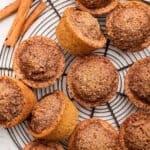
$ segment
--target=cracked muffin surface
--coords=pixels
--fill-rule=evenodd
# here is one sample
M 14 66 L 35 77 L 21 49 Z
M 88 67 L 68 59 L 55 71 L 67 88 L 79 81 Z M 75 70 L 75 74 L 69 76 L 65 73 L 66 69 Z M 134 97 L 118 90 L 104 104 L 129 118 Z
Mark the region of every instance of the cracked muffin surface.
M 81 56 L 90 54 L 91 52 L 95 50 L 103 47 L 106 43 L 106 39 L 102 31 L 99 23 L 97 19 L 93 17 L 90 13 L 83 11 L 80 10 L 76 8 L 71 7 L 65 9 L 64 14 L 56 28 L 56 35 L 58 40 L 62 47 L 64 47 L 67 51 L 73 55 L 77 56 Z
M 123 123 L 121 127 L 120 135 L 120 139 L 123 150 L 125 149 L 138 150 L 149 150 L 150 148 L 150 113 L 148 112 L 140 112 L 133 114 L 126 119 Z
M 72 96 L 80 103 L 86 106 L 92 106 L 101 105 L 105 103 L 112 98 L 117 90 L 118 84 L 118 73 L 117 71 L 111 62 L 104 57 L 102 56 L 94 55 L 90 55 L 92 56 L 88 56 L 80 58 L 79 58 L 72 64 L 67 77 L 67 81 L 68 89 Z
M 0 76 L 0 125 L 4 127 L 5 128 L 10 128 L 15 126 L 24 121 L 29 115 L 32 110 L 32 109 L 36 102 L 36 98 L 34 92 L 29 88 L 22 82 L 14 78 L 7 76 Z
M 31 114 L 31 118 L 29 122 L 29 125 L 31 129 L 37 133 L 39 133 L 48 128 L 52 126 L 57 119 L 58 121 L 58 118 L 62 110 L 62 106 L 61 97 L 55 93 L 50 95 L 44 98 L 34 106 L 33 110 Z
M 119 0 L 75 0 L 76 5 L 82 10 L 88 12 L 93 15 L 98 16 L 102 16 L 100 15 L 106 14 L 110 12 L 117 7 L 118 4 L 119 6 Z
M 0 81 L 0 122 L 1 122 L 9 123 L 10 122 L 19 115 L 22 111 L 23 105 L 24 105 L 24 101 L 23 94 L 21 90 L 12 80 L 5 78 L 1 78 Z
M 138 107 L 145 109 L 150 109 L 150 57 L 148 57 L 143 59 L 142 59 L 138 61 L 134 64 L 129 69 L 126 76 L 125 81 L 125 91 L 127 95 L 131 101 L 132 102 Z
M 39 36 L 35 36 L 37 37 L 32 37 L 22 42 L 16 51 L 14 55 L 14 69 L 18 77 L 31 87 L 37 87 L 41 88 L 42 87 L 46 87 L 55 83 L 55 82 L 61 75 L 63 71 L 64 67 L 64 62 L 65 62 L 63 54 L 59 48 L 55 43 L 54 41 L 45 37 Z
M 150 25 L 149 27 L 150 21 L 150 8 L 146 4 L 139 2 L 126 2 L 121 4 L 107 17 L 106 21 L 106 25 L 108 34 L 114 45 L 122 50 L 127 51 L 133 52 L 142 50 L 150 45 Z
M 119 149 L 118 140 L 118 135 L 114 128 L 111 125 L 104 121 L 99 119 L 88 119 L 83 121 L 79 124 L 78 125 L 74 131 L 74 132 L 70 138 L 69 143 L 69 150 L 117 150 Z
M 76 29 L 79 32 L 84 36 L 90 39 L 95 40 L 99 40 L 101 35 L 100 31 L 100 27 L 96 19 L 94 18 L 89 14 L 85 12 L 81 11 L 80 11 L 76 10 L 78 11 L 73 11 L 70 15 L 70 19 L 73 25 Z
M 42 98 L 33 108 L 30 116 L 28 119 L 28 130 L 30 134 L 38 139 L 44 139 L 48 141 L 56 142 L 57 141 L 61 141 L 69 137 L 73 131 L 77 123 L 78 117 L 78 111 L 74 105 L 71 101 L 62 91 L 58 90 L 57 90 L 52 93 Z

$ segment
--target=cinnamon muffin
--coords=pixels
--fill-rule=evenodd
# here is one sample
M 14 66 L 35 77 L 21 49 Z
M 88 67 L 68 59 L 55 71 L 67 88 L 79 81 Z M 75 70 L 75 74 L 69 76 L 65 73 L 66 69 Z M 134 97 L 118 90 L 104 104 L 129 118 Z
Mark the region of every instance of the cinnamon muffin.
M 35 95 L 34 95 L 33 91 L 26 86 L 21 82 L 17 80 L 7 76 L 0 76 L 0 125 L 6 128 L 9 128 L 14 126 L 24 121 L 31 111 L 36 101 Z
M 22 42 L 16 50 L 14 54 L 13 64 L 14 66 L 14 70 L 19 79 L 20 79 L 29 86 L 35 88 L 42 88 L 47 87 L 52 85 L 57 81 L 55 80 L 59 79 L 63 72 L 64 68 L 65 61 L 64 56 L 60 49 L 56 44 L 55 42 L 50 39 L 46 37 L 39 36 L 35 36 L 28 39 Z
M 94 55 L 89 55 L 91 56 L 80 57 L 82 58 L 77 58 L 73 64 L 72 64 L 67 76 L 67 81 L 68 89 L 73 98 L 82 105 L 90 107 L 99 106 L 104 104 L 110 100 L 115 94 L 117 90 L 118 86 L 118 73 L 113 64 L 106 58 L 102 56 Z
M 35 140 L 26 145 L 24 149 L 22 150 L 64 150 L 62 146 L 61 145 L 57 143 L 53 143 L 45 140 Z
M 114 128 L 108 123 L 107 122 L 100 119 L 88 119 L 83 121 L 78 124 L 70 138 L 69 143 L 69 150 L 119 150 L 118 137 L 118 135 Z
M 142 59 L 138 61 L 134 64 L 129 69 L 126 76 L 125 81 L 125 91 L 130 101 L 136 105 L 138 107 L 146 110 L 150 110 L 150 57 L 149 57 Z
M 64 15 L 60 21 L 56 29 L 56 34 L 57 38 L 62 46 L 70 53 L 74 55 L 82 55 L 89 54 L 90 52 L 99 48 L 101 48 L 105 45 L 106 41 L 106 40 L 100 28 L 100 26 L 97 20 L 93 16 L 86 12 L 77 10 L 76 8 L 68 8 L 64 11 Z
M 135 113 L 128 117 L 123 123 L 121 127 L 119 137 L 121 145 L 122 150 L 149 150 L 150 148 L 150 112 L 137 112 L 139 113 Z
M 81 10 L 86 11 L 92 14 L 92 15 L 99 16 L 107 13 L 111 11 L 119 4 L 119 0 L 75 0 L 76 5 L 77 5 Z
M 142 50 L 150 45 L 150 6 L 146 5 L 145 3 L 134 1 L 129 1 L 131 2 L 126 2 L 122 3 L 107 17 L 106 24 L 108 35 L 115 46 L 119 48 L 124 51 L 126 51 L 133 52 Z
M 76 125 L 78 118 L 78 112 L 76 108 L 71 101 L 67 98 L 63 92 L 59 91 L 55 91 L 54 93 L 42 98 L 42 100 L 35 105 L 32 111 L 30 119 L 28 121 L 28 127 L 30 134 L 37 138 L 47 139 L 51 141 L 57 141 L 62 140 L 70 136 Z

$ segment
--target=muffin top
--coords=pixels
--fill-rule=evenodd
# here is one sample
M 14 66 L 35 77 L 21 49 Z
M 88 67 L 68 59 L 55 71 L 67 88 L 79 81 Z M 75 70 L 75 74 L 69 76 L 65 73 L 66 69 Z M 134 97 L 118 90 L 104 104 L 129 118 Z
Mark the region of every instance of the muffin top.
M 135 150 L 149 150 L 150 148 L 150 114 L 149 112 L 145 113 L 147 112 L 140 113 L 142 112 L 138 113 L 136 113 L 132 115 L 124 121 L 124 122 L 121 128 L 120 135 L 121 142 L 122 148 L 124 147 L 128 149 Z
M 105 103 L 112 98 L 117 90 L 118 84 L 118 75 L 117 71 L 111 62 L 106 58 L 102 56 L 94 55 L 90 55 L 92 56 L 88 56 L 80 58 L 79 58 L 74 62 L 73 63 L 69 71 L 67 79 L 68 88 L 71 93 L 72 96 L 80 103 L 84 105 L 90 106 L 92 107 L 93 106 L 100 105 Z
M 63 110 L 64 106 L 63 100 L 59 92 L 55 91 L 54 93 L 47 96 L 41 99 L 41 101 L 36 104 L 33 108 L 30 119 L 29 120 L 29 126 L 31 130 L 37 133 L 40 133 L 46 129 L 50 129 L 54 127 L 55 125 L 59 120 Z
M 108 16 L 106 26 L 107 26 L 108 34 L 114 44 L 118 46 L 119 49 L 130 51 L 135 51 L 139 49 L 144 42 L 147 42 L 147 38 L 150 38 L 150 7 L 145 4 L 138 2 L 126 2 L 121 4 Z
M 150 108 L 150 57 L 149 57 L 142 59 L 135 63 L 128 71 L 125 82 L 125 90 L 127 95 L 132 102 L 132 98 L 134 102 L 138 107 L 145 108 L 144 106 L 146 106 Z M 135 98 L 135 102 L 134 100 Z
M 99 22 L 98 24 L 97 18 L 96 20 L 93 16 L 86 12 L 77 10 L 75 10 L 71 12 L 69 17 L 71 21 L 72 24 L 76 30 L 78 32 L 83 36 L 89 39 L 94 40 L 100 40 L 101 32 Z
M 75 0 L 76 5 L 82 10 L 88 12 L 93 15 L 98 16 L 109 13 L 111 11 L 119 4 L 119 0 Z
M 24 103 L 23 93 L 22 92 L 18 85 L 16 84 L 14 80 L 13 80 L 9 77 L 0 77 L 0 123 L 6 123 L 6 124 L 10 122 L 19 115 L 22 111 L 22 110 Z
M 35 140 L 31 142 L 27 145 L 26 146 L 24 149 L 25 150 L 64 150 L 62 146 L 60 144 L 49 142 L 45 140 Z
M 35 86 L 33 85 L 37 83 L 38 84 L 47 82 L 45 83 L 47 84 L 48 83 L 47 81 L 51 82 L 52 85 L 56 79 L 61 75 L 60 72 L 62 72 L 64 67 L 64 57 L 61 51 L 53 41 L 45 37 L 39 37 L 41 36 L 37 37 L 32 37 L 21 43 L 18 49 L 15 54 L 14 65 L 15 70 L 19 78 L 30 81 L 30 86 Z M 38 85 L 34 85 L 36 86 L 38 86 Z M 17 70 L 16 68 L 17 66 Z
M 73 134 L 70 139 L 70 146 L 74 148 L 71 150 L 117 150 L 118 148 L 118 137 L 117 133 L 113 127 L 106 122 L 102 120 L 98 119 L 87 119 L 89 120 L 82 121 L 76 128 Z
M 83 5 L 90 9 L 100 8 L 105 6 L 112 0 L 79 0 Z

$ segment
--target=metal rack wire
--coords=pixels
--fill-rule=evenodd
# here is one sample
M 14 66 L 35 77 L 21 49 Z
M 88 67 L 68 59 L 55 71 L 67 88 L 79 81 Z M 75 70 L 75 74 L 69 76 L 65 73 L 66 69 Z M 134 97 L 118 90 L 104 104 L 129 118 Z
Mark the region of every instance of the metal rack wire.
M 105 105 L 97 107 L 92 108 L 88 108 L 84 107 L 79 104 L 72 98 L 67 89 L 66 84 L 66 78 L 68 70 L 71 64 L 76 58 L 67 53 L 64 49 L 63 51 L 66 59 L 66 65 L 64 73 L 59 81 L 54 85 L 50 87 L 43 89 L 36 89 L 35 91 L 38 99 L 47 94 L 52 92 L 57 89 L 62 90 L 73 102 L 79 110 L 79 121 L 89 118 L 95 117 L 104 119 L 105 120 L 112 124 L 115 128 L 119 130 L 120 125 L 125 118 L 130 114 L 138 110 L 134 105 L 129 102 L 127 97 L 124 92 L 124 77 L 126 73 L 127 68 L 131 66 L 137 60 L 145 57 L 150 56 L 150 48 L 145 49 L 144 51 L 132 54 L 128 53 L 124 53 L 113 46 L 108 38 L 106 46 L 102 49 L 95 51 L 95 54 L 102 55 L 106 57 L 111 60 L 118 70 L 120 77 L 119 86 L 118 91 L 114 97 L 110 102 Z M 60 0 L 62 1 L 54 0 L 45 0 L 49 6 L 40 17 L 32 27 L 26 34 L 25 36 L 19 39 L 18 43 L 24 39 L 31 36 L 37 35 L 41 35 L 49 37 L 58 42 L 55 35 L 55 27 L 57 26 L 58 22 L 62 15 L 65 8 L 70 6 L 74 6 L 73 0 Z M 10 136 L 19 149 L 22 150 L 25 144 L 26 144 L 34 138 L 29 135 L 26 126 L 26 122 L 24 122 L 17 126 L 7 130 Z M 13 71 L 12 66 L 12 59 L 13 53 L 15 48 L 6 48 L 4 44 L 0 52 L 0 75 L 4 75 L 9 76 L 16 77 Z M 98 18 L 98 19 L 105 34 L 107 37 L 105 26 L 105 16 Z M 39 1 L 35 0 L 33 3 L 32 8 L 36 6 Z M 67 150 L 67 141 L 63 141 L 63 145 Z

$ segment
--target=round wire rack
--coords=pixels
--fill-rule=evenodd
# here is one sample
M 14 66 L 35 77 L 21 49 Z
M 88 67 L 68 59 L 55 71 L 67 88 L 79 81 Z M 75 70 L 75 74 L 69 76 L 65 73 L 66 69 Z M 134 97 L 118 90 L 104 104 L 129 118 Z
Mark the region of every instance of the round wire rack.
M 102 106 L 92 108 L 88 108 L 84 107 L 79 104 L 72 98 L 67 89 L 66 84 L 66 78 L 68 70 L 71 64 L 77 57 L 72 56 L 63 50 L 66 60 L 66 64 L 64 72 L 62 76 L 58 82 L 54 85 L 50 87 L 43 89 L 35 89 L 36 95 L 38 100 L 45 95 L 52 92 L 57 89 L 62 90 L 73 102 L 79 110 L 79 121 L 89 118 L 95 117 L 100 118 L 107 121 L 113 125 L 119 131 L 120 125 L 125 118 L 130 114 L 139 110 L 132 104 L 131 104 L 124 92 L 124 77 L 128 68 L 135 62 L 140 59 L 150 56 L 150 47 L 140 52 L 136 53 L 125 53 L 113 46 L 111 42 L 107 38 L 107 43 L 105 47 L 94 52 L 94 53 L 98 55 L 102 55 L 108 58 L 116 67 L 119 73 L 119 84 L 118 91 L 112 100 L 108 103 Z M 39 18 L 32 26 L 29 30 L 24 36 L 19 39 L 18 43 L 27 38 L 35 35 L 39 35 L 46 36 L 54 40 L 59 44 L 56 38 L 55 33 L 55 29 L 62 15 L 65 8 L 68 7 L 75 6 L 72 0 L 45 0 L 48 6 L 47 8 Z M 19 149 L 22 150 L 25 144 L 29 143 L 33 138 L 28 132 L 26 126 L 26 121 L 25 121 L 19 125 L 7 130 L 10 136 Z M 0 75 L 11 76 L 16 78 L 12 68 L 12 58 L 15 48 L 8 48 L 3 45 L 0 51 Z M 105 16 L 97 18 L 106 37 L 107 37 L 105 26 Z M 35 0 L 32 5 L 31 11 L 39 2 L 39 0 Z M 67 148 L 67 140 L 61 142 L 66 150 Z

